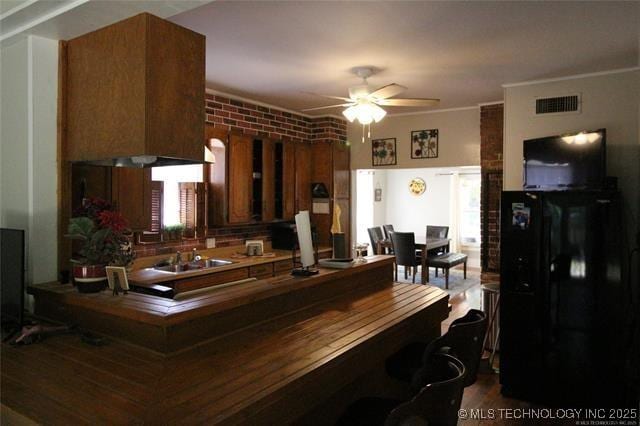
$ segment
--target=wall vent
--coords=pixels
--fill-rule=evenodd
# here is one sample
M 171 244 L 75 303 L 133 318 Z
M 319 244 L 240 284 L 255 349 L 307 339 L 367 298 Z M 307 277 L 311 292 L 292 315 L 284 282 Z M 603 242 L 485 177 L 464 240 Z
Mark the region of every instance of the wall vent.
M 581 98 L 580 94 L 575 94 L 566 96 L 543 98 L 536 98 L 535 115 L 548 114 L 579 113 L 581 108 Z

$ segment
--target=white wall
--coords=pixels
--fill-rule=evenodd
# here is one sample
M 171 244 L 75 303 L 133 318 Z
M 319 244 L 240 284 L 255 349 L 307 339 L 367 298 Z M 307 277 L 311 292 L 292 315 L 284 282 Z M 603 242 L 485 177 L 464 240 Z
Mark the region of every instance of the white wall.
M 631 71 L 532 84 L 505 87 L 504 180 L 504 189 L 509 190 L 522 189 L 522 141 L 531 138 L 555 135 L 567 132 L 607 128 L 607 169 L 609 175 L 618 177 L 618 184 L 625 199 L 625 221 L 630 237 L 639 230 L 640 217 L 640 70 L 636 69 Z M 534 116 L 533 111 L 535 98 L 569 94 L 582 93 L 582 113 L 544 116 Z
M 395 231 L 406 232 L 414 232 L 418 237 L 426 234 L 426 225 L 437 225 L 450 226 L 450 200 L 452 176 L 445 170 L 435 168 L 423 169 L 407 169 L 390 171 L 387 175 L 387 192 L 382 196 L 386 198 L 386 213 L 385 217 L 386 223 L 393 223 Z M 426 183 L 426 190 L 422 195 L 416 196 L 409 191 L 408 185 L 411 180 L 418 177 L 423 178 Z
M 411 115 L 393 115 L 385 117 L 380 123 L 371 124 L 371 139 L 396 138 L 397 150 L 397 166 L 385 166 L 384 169 L 468 166 L 480 165 L 480 110 L 477 106 L 455 110 L 447 110 Z M 367 140 L 362 144 L 362 126 L 356 123 L 349 123 L 347 129 L 347 138 L 351 145 L 351 169 L 372 169 L 371 141 Z M 412 159 L 410 149 L 411 130 L 438 129 L 439 133 L 439 142 L 438 157 L 430 159 Z M 382 169 L 377 166 L 376 170 Z
M 55 280 L 57 268 L 57 145 L 57 99 L 58 41 L 30 36 L 0 49 L 1 71 L 1 81 L 0 184 L 0 226 L 27 230 L 27 283 L 35 283 Z

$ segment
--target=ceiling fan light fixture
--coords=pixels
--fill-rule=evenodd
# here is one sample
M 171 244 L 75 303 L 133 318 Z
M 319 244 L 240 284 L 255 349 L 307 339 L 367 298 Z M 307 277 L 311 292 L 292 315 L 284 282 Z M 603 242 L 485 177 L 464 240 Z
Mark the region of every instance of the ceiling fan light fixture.
M 355 105 L 353 105 L 344 110 L 343 111 L 342 113 L 349 122 L 354 122 L 358 115 L 358 111 Z
M 343 115 L 351 122 L 353 122 L 357 119 L 360 124 L 366 125 L 375 121 L 376 123 L 383 119 L 386 115 L 386 111 L 374 103 L 368 102 L 361 102 L 352 106 L 351 106 L 343 111 Z

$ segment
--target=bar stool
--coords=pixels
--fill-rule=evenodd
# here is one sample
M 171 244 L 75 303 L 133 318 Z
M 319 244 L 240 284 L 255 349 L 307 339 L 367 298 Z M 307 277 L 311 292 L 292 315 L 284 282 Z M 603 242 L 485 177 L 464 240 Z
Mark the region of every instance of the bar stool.
M 482 306 L 485 313 L 490 316 L 482 348 L 492 351 L 489 360 L 489 368 L 495 372 L 499 372 L 499 369 L 494 368 L 493 365 L 496 351 L 498 347 L 500 334 L 500 327 L 498 315 L 500 299 L 500 284 L 495 282 L 493 283 L 486 283 L 481 285 L 482 293 Z

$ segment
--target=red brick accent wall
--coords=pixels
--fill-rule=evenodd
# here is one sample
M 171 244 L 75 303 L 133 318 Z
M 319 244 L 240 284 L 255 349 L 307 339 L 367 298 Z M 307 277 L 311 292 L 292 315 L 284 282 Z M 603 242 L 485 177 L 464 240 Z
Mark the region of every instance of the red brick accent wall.
M 267 137 L 275 139 L 304 143 L 311 143 L 317 141 L 335 141 L 344 142 L 346 138 L 346 121 L 333 117 L 323 117 L 311 118 L 277 109 L 228 98 L 223 96 L 206 93 L 206 121 L 217 127 L 246 134 Z
M 483 272 L 499 272 L 500 266 L 500 224 L 499 220 L 500 210 L 500 197 L 502 189 L 503 173 L 503 119 L 504 111 L 503 104 L 481 106 L 481 120 L 480 127 L 481 145 L 482 201 L 481 206 L 482 238 L 481 263 Z

